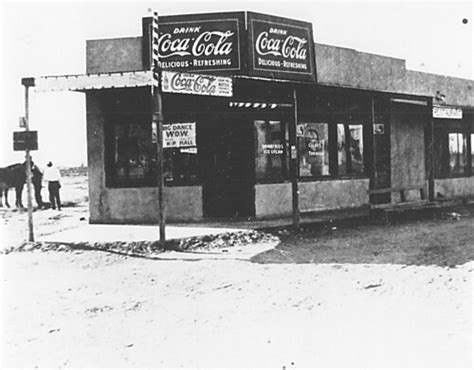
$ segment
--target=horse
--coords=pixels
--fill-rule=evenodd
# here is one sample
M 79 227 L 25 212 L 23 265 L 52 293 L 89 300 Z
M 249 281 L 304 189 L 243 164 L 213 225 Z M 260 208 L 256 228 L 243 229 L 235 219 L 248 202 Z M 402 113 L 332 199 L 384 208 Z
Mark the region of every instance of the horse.
M 10 207 L 8 200 L 8 190 L 11 188 L 15 188 L 16 194 L 16 208 L 23 208 L 22 199 L 22 193 L 24 185 L 26 181 L 26 162 L 11 165 L 0 169 L 0 207 L 3 207 L 2 201 L 2 197 L 5 196 L 5 206 Z

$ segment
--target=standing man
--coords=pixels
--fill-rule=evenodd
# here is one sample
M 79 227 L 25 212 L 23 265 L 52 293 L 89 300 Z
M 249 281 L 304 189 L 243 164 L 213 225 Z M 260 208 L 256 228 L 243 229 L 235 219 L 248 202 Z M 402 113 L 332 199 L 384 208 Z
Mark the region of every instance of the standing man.
M 61 176 L 59 171 L 57 167 L 53 166 L 52 162 L 48 162 L 47 167 L 44 172 L 44 179 L 48 182 L 49 198 L 51 203 L 51 207 L 56 210 L 56 204 L 59 210 L 61 210 L 61 206 L 59 190 L 61 186 L 60 184 Z
M 36 164 L 32 164 L 32 183 L 33 183 L 35 199 L 40 210 L 43 206 L 43 203 L 41 194 L 43 174 Z

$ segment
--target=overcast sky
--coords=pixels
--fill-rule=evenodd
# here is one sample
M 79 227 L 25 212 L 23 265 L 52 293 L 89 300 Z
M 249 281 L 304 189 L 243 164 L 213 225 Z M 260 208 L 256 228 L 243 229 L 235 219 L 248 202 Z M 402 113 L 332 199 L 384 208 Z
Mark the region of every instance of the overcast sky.
M 18 117 L 24 114 L 24 92 L 20 83 L 21 77 L 85 73 L 85 40 L 92 39 L 141 36 L 141 18 L 150 14 L 148 9 L 152 8 L 162 15 L 227 11 L 254 11 L 307 21 L 313 24 L 315 42 L 346 47 L 383 55 L 406 59 L 408 68 L 417 70 L 473 79 L 473 1 L 316 1 L 274 1 L 266 0 L 244 1 L 174 1 L 132 2 L 1 2 L 1 71 L 0 75 L 1 97 L 0 166 L 22 161 L 25 153 L 12 151 L 12 132 L 18 129 Z M 32 153 L 35 160 L 41 167 L 50 160 L 64 166 L 86 164 L 85 111 L 84 93 L 43 93 L 33 95 L 31 105 L 31 130 L 38 130 L 40 151 Z

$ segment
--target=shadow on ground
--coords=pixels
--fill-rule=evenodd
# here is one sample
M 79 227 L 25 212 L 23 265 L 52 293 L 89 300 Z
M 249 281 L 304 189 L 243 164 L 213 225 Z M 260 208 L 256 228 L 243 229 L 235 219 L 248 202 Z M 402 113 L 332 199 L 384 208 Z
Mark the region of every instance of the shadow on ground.
M 447 210 L 435 219 L 427 219 L 421 215 L 406 214 L 395 220 L 390 224 L 381 224 L 376 220 L 362 219 L 334 222 L 304 227 L 298 232 L 294 232 L 288 229 L 269 231 L 279 237 L 281 241 L 277 248 L 253 257 L 251 262 L 262 263 L 334 263 L 377 264 L 432 265 L 453 267 L 474 260 L 474 206 Z

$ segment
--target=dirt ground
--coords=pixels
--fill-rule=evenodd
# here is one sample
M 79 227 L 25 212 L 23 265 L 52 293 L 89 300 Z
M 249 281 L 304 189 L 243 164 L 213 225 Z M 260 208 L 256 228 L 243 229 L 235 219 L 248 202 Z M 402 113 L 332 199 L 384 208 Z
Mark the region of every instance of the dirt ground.
M 282 241 L 275 249 L 253 257 L 252 261 L 199 259 L 159 261 L 91 251 L 57 252 L 25 252 L 0 255 L 2 268 L 2 367 L 248 367 L 298 368 L 309 367 L 472 367 L 472 308 L 474 229 L 474 218 L 470 209 L 462 209 L 453 217 L 446 215 L 445 219 L 400 222 L 393 225 L 329 224 L 295 234 L 284 231 L 275 232 Z M 78 226 L 88 214 L 83 181 L 75 178 L 63 198 L 72 203 L 60 213 L 49 210 L 34 212 L 38 233 Z M 18 212 L 2 211 L 2 243 L 10 245 L 20 242 L 26 214 Z

